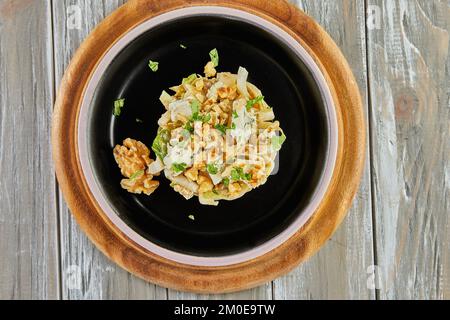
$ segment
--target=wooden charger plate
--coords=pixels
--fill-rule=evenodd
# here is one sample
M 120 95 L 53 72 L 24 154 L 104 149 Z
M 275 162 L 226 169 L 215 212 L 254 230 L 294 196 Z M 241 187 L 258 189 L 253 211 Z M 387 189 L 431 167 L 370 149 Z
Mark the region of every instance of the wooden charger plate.
M 65 73 L 56 102 L 52 126 L 52 137 L 53 153 L 58 180 L 70 209 L 83 230 L 102 252 L 126 270 L 146 280 L 173 289 L 203 293 L 219 293 L 237 291 L 257 286 L 286 273 L 315 253 L 335 231 L 345 216 L 357 191 L 364 165 L 365 145 L 365 129 L 361 100 L 356 82 L 348 64 L 337 46 L 323 29 L 313 20 L 294 6 L 282 0 L 263 1 L 259 0 L 218 0 L 200 1 L 178 0 L 131 0 L 121 7 L 100 23 L 79 48 Z M 314 59 L 325 77 L 334 100 L 338 122 L 338 150 L 333 177 L 323 200 L 314 214 L 298 232 L 277 248 L 252 260 L 232 265 L 216 267 L 202 267 L 178 263 L 159 256 L 135 243 L 110 222 L 91 193 L 81 168 L 77 142 L 77 125 L 81 103 L 86 87 L 97 65 L 109 48 L 127 32 L 150 18 L 177 9 L 203 5 L 227 7 L 246 11 L 265 19 L 283 29 L 303 46 Z

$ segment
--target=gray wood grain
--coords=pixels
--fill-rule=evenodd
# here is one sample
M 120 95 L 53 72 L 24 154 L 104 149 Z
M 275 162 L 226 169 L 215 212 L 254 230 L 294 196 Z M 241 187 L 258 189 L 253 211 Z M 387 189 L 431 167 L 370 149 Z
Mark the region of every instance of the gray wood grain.
M 339 229 L 322 249 L 308 261 L 286 276 L 274 281 L 274 299 L 375 299 L 375 292 L 367 287 L 367 268 L 373 264 L 373 252 L 370 174 L 369 164 L 370 160 L 368 151 L 365 171 L 359 192 L 354 202 L 353 207 Z M 360 0 L 327 0 L 323 1 L 305 0 L 293 1 L 325 28 L 340 47 L 350 64 L 358 83 L 365 107 L 367 105 L 367 84 L 365 34 L 365 17 L 364 2 Z
M 53 174 L 49 136 L 53 96 L 51 22 L 50 5 L 48 1 L 11 1 L 1 0 L 0 6 L 0 199 L 0 299 L 58 299 L 58 257 L 56 199 L 55 179 Z
M 371 86 L 373 161 L 374 200 L 376 227 L 377 258 L 381 283 L 379 292 L 382 299 L 434 299 L 450 297 L 449 236 L 450 232 L 449 201 L 450 189 L 449 170 L 450 149 L 449 112 L 450 65 L 449 54 L 450 6 L 449 1 L 383 1 L 369 0 L 370 5 L 379 6 L 381 14 L 381 28 L 372 30 L 368 34 L 369 46 L 371 53 L 369 66 Z
M 79 228 L 69 211 L 61 195 L 60 216 L 61 226 L 62 292 L 64 299 L 166 299 L 166 290 L 146 282 L 131 275 L 109 260 L 98 250 L 94 246 Z M 123 3 L 123 1 L 111 0 L 100 1 L 96 0 L 88 0 L 68 1 L 53 1 L 55 52 L 55 71 L 58 84 L 74 52 L 89 33 L 102 19 Z M 81 24 L 77 27 L 77 13 L 81 13 Z

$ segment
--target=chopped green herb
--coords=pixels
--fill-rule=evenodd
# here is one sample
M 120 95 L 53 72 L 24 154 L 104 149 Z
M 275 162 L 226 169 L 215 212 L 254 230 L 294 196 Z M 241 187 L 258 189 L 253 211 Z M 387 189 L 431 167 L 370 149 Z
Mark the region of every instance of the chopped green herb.
M 204 116 L 203 117 L 202 121 L 205 123 L 209 122 L 211 120 L 211 116 L 212 115 L 208 114 Z
M 183 84 L 191 84 L 193 82 L 197 79 L 197 75 L 195 74 L 196 73 L 192 74 L 185 78 L 183 78 L 182 83 Z
M 195 132 L 194 131 L 193 122 L 191 121 L 189 121 L 185 124 L 184 129 L 189 131 L 191 133 Z
M 281 148 L 286 139 L 286 137 L 283 133 L 281 136 L 276 136 L 272 137 L 271 141 L 272 147 L 275 151 L 277 151 L 281 150 Z
M 237 110 L 233 111 L 232 115 L 233 113 L 233 118 L 238 118 L 239 117 L 237 111 L 235 111 Z
M 199 103 L 198 101 L 194 101 L 191 105 L 192 114 L 192 118 L 185 124 L 184 129 L 188 130 L 191 133 L 195 132 L 194 131 L 194 124 L 192 124 L 196 121 L 200 121 L 204 123 L 205 123 L 209 122 L 211 118 L 211 114 L 203 115 L 204 116 L 199 115 Z
M 192 121 L 200 121 L 204 123 L 206 123 L 210 121 L 211 117 L 209 114 L 207 115 L 202 116 L 197 113 L 195 113 L 194 115 L 193 113 Z
M 195 100 L 191 103 L 191 104 L 192 115 L 191 122 L 196 121 L 200 121 L 205 123 L 209 121 L 211 118 L 211 116 L 209 114 L 204 116 L 199 115 L 200 105 L 199 101 Z
M 187 166 L 185 163 L 173 163 L 172 165 L 172 169 L 175 173 L 179 173 L 185 171 Z
M 218 130 L 223 134 L 226 134 L 226 130 L 228 129 L 225 125 L 217 124 L 216 124 L 214 128 Z
M 249 111 L 254 105 L 259 103 L 263 101 L 264 100 L 264 96 L 259 96 L 254 99 L 248 101 L 246 105 L 247 111 Z
M 180 44 L 180 47 L 183 49 L 187 49 L 187 48 L 184 44 Z
M 230 183 L 229 178 L 224 178 L 223 181 L 224 186 L 227 187 L 229 186 L 229 181 Z
M 157 72 L 159 67 L 159 62 L 154 61 L 150 60 L 149 59 L 149 64 L 148 64 L 150 68 L 153 72 Z
M 198 116 L 200 105 L 200 104 L 198 100 L 194 100 L 191 104 L 190 106 L 191 106 L 192 113 L 193 115 L 197 114 Z
M 239 180 L 246 180 L 248 181 L 252 179 L 252 175 L 249 173 L 244 173 L 244 172 L 243 168 L 239 167 L 234 167 L 231 172 L 231 176 L 232 180 L 236 181 Z
M 214 67 L 217 67 L 219 64 L 219 55 L 217 50 L 216 48 L 212 50 L 211 50 L 209 54 L 212 62 L 213 62 Z
M 123 108 L 125 101 L 125 99 L 117 99 L 119 100 L 115 100 L 114 103 L 113 115 L 117 117 L 120 116 L 122 108 Z
M 140 170 L 136 172 L 130 177 L 130 180 L 133 181 L 144 174 L 144 170 Z
M 136 122 L 139 123 L 143 123 L 143 120 L 142 120 L 138 118 L 136 118 Z
M 226 131 L 229 129 L 236 129 L 236 124 L 234 123 L 232 123 L 230 127 L 228 127 L 224 125 L 220 124 L 216 124 L 214 128 L 218 130 L 223 134 L 226 134 Z
M 195 216 L 194 215 L 190 215 L 187 217 L 191 220 L 195 221 Z
M 231 176 L 232 180 L 236 181 L 239 180 L 240 180 L 241 176 L 241 175 L 237 169 L 238 168 L 234 168 L 231 172 Z
M 217 174 L 218 172 L 218 167 L 214 164 L 208 164 L 207 167 L 207 171 L 211 174 Z
M 244 173 L 243 168 L 239 167 L 236 168 L 236 169 L 239 173 L 241 176 L 242 178 L 244 175 Z
M 162 161 L 167 154 L 167 144 L 170 138 L 170 134 L 168 130 L 162 129 L 163 130 L 159 130 L 157 135 L 152 144 L 151 148 Z

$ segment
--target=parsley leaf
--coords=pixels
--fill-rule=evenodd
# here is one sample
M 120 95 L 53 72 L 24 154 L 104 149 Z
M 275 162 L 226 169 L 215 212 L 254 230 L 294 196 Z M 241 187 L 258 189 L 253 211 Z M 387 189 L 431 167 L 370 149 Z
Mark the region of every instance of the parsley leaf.
M 207 114 L 209 115 L 200 116 L 198 112 L 194 112 L 192 118 L 184 125 L 184 129 L 190 131 L 188 132 L 193 133 L 194 131 L 194 122 L 196 121 L 200 121 L 204 123 L 206 123 L 210 121 L 211 117 L 211 115 Z
M 232 180 L 236 181 L 240 179 L 240 175 L 236 172 L 238 171 L 232 170 L 231 175 Z
M 230 127 L 228 127 L 224 125 L 220 124 L 216 124 L 214 128 L 218 130 L 223 134 L 226 134 L 226 131 L 229 129 L 236 129 L 236 124 L 234 123 L 232 123 Z
M 203 117 L 202 121 L 205 123 L 209 122 L 211 120 L 211 116 L 212 115 L 208 114 L 204 116 Z
M 217 67 L 219 64 L 219 55 L 217 50 L 216 48 L 212 50 L 211 50 L 209 54 L 212 62 L 213 62 L 214 67 Z
M 226 130 L 228 129 L 225 125 L 217 124 L 216 124 L 214 128 L 218 130 L 223 134 L 226 134 Z
M 229 186 L 229 182 L 230 182 L 229 178 L 224 178 L 223 181 L 224 186 L 227 187 Z
M 149 61 L 149 67 L 153 72 L 157 72 L 159 67 L 159 62 L 154 61 L 150 60 Z
M 173 163 L 172 165 L 172 169 L 175 173 L 179 173 L 185 171 L 187 166 L 185 163 Z
M 241 179 L 241 175 L 240 170 L 242 170 L 242 168 L 234 168 L 231 172 L 231 176 L 232 180 L 236 181 Z
M 246 105 L 247 111 L 249 111 L 254 105 L 259 103 L 263 101 L 264 100 L 264 96 L 259 96 L 254 99 L 248 101 Z
M 231 173 L 231 177 L 233 181 L 243 180 L 247 180 L 248 181 L 252 179 L 252 174 L 250 173 L 244 173 L 243 168 L 239 167 L 236 167 L 232 169 Z
M 233 118 L 238 118 L 239 117 L 237 111 L 235 111 L 237 110 L 233 111 L 232 115 L 233 113 Z
M 214 164 L 208 164 L 207 166 L 207 170 L 210 174 L 214 174 L 213 175 L 218 173 L 218 167 Z
M 211 115 L 207 114 L 209 115 L 200 116 L 198 113 L 194 113 L 196 114 L 193 114 L 192 121 L 198 121 L 205 122 L 203 123 L 209 122 L 210 118 L 211 120 Z
M 211 117 L 212 116 L 208 114 L 208 115 L 201 116 L 199 113 L 200 108 L 200 104 L 199 101 L 196 100 L 191 103 L 192 117 L 190 120 L 190 122 L 196 121 L 200 121 L 205 123 L 210 121 Z M 189 124 L 190 127 L 192 127 L 192 124 Z
M 144 170 L 140 170 L 136 172 L 130 177 L 131 182 L 132 181 L 133 181 L 139 177 L 140 177 L 144 174 Z
M 194 131 L 194 127 L 192 126 L 193 122 L 191 121 L 189 121 L 185 124 L 184 129 L 190 132 L 191 133 L 195 132 Z
M 117 117 L 120 116 L 121 112 L 122 107 L 123 108 L 125 101 L 125 99 L 119 99 L 114 101 L 113 115 Z

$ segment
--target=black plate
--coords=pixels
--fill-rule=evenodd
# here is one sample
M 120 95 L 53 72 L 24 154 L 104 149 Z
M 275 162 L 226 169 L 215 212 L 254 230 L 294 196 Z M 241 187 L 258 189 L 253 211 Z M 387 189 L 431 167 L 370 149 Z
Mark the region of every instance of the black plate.
M 145 238 L 161 246 L 178 252 L 200 256 L 222 256 L 246 251 L 274 237 L 287 227 L 302 211 L 313 195 L 324 167 L 328 142 L 325 109 L 318 87 L 308 69 L 290 49 L 273 35 L 249 23 L 223 17 L 203 16 L 184 18 L 163 24 L 142 35 L 130 44 L 115 58 L 102 78 L 91 106 L 88 126 L 89 156 L 98 183 L 115 211 L 128 225 Z M 196 197 L 187 201 L 170 187 L 167 179 L 162 175 L 158 179 L 162 184 L 152 196 L 130 194 L 120 187 L 121 174 L 112 154 L 113 147 L 128 137 L 139 140 L 150 146 L 157 132 L 157 121 L 165 109 L 159 101 L 161 91 L 181 82 L 182 78 L 193 73 L 203 73 L 203 67 L 209 59 L 208 52 L 217 47 L 220 57 L 219 71 L 237 72 L 239 65 L 249 70 L 249 80 L 261 89 L 287 136 L 287 140 L 280 153 L 279 173 L 270 177 L 265 185 L 232 202 L 222 201 L 218 207 L 201 206 Z M 112 116 L 113 101 L 119 98 L 126 98 L 125 106 L 119 119 Z M 155 73 L 148 68 L 148 59 L 160 62 L 159 71 Z M 195 215 L 195 221 L 189 220 L 188 215 Z M 188 49 L 181 49 L 180 44 L 186 45 Z M 142 119 L 144 123 L 137 123 L 136 118 Z

